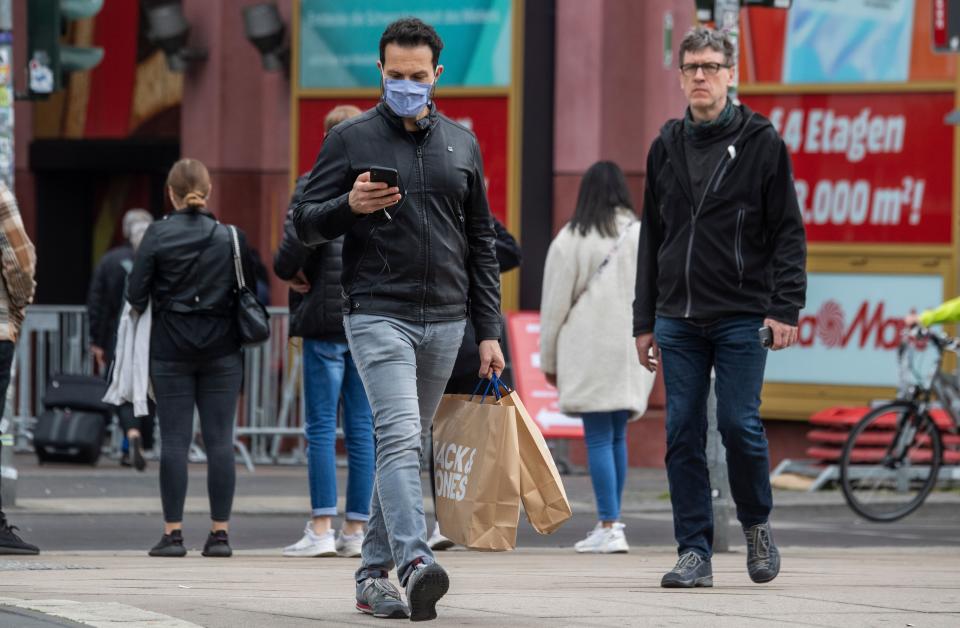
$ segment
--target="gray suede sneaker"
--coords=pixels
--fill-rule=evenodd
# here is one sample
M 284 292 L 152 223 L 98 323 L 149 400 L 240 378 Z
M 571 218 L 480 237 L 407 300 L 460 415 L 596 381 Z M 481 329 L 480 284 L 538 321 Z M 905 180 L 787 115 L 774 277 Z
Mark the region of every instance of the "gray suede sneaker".
M 713 587 L 712 575 L 712 565 L 709 559 L 705 559 L 694 552 L 689 551 L 681 555 L 674 568 L 663 576 L 660 587 L 669 588 Z
M 436 603 L 449 589 L 449 577 L 445 571 L 440 565 L 433 563 L 429 564 L 419 563 L 413 569 L 407 580 L 406 587 L 407 599 L 410 606 L 410 621 L 420 621 L 431 620 L 437 618 Z
M 764 583 L 772 581 L 779 573 L 781 561 L 779 551 L 773 541 L 769 521 L 744 529 L 747 545 L 747 565 L 749 576 L 754 583 Z
M 401 619 L 407 619 L 409 615 L 406 605 L 402 602 L 399 590 L 394 586 L 384 573 L 384 577 L 369 577 L 357 583 L 356 594 L 356 608 L 360 611 L 378 618 Z

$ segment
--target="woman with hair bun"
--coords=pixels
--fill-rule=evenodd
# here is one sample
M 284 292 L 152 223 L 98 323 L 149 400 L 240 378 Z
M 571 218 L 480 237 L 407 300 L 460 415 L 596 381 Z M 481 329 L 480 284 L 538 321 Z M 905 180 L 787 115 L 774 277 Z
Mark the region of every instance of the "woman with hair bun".
M 152 556 L 172 557 L 186 555 L 182 533 L 183 508 L 187 489 L 187 455 L 192 441 L 194 408 L 198 410 L 208 466 L 207 483 L 212 523 L 203 551 L 203 556 L 228 557 L 232 554 L 227 535 L 235 484 L 234 417 L 242 379 L 241 343 L 236 321 L 237 291 L 232 234 L 228 227 L 219 223 L 207 208 L 212 186 L 207 168 L 195 159 L 180 159 L 168 174 L 166 189 L 175 211 L 146 229 L 128 279 L 127 300 L 138 313 L 152 307 L 152 324 L 150 338 L 150 378 L 156 399 L 161 439 L 160 486 L 164 520 L 164 537 L 148 552 Z M 254 273 L 243 233 L 237 230 L 245 283 L 255 285 Z

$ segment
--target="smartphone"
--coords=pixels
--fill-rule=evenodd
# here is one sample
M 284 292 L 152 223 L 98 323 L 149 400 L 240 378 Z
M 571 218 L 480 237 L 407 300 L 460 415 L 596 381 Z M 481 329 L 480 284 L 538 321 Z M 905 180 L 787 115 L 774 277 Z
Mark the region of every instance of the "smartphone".
M 399 177 L 397 169 L 386 167 L 375 167 L 370 167 L 370 181 L 386 183 L 388 187 L 399 187 Z
M 766 326 L 759 328 L 758 333 L 760 343 L 762 347 L 767 348 L 771 347 L 773 343 L 773 334 L 772 330 L 769 326 Z

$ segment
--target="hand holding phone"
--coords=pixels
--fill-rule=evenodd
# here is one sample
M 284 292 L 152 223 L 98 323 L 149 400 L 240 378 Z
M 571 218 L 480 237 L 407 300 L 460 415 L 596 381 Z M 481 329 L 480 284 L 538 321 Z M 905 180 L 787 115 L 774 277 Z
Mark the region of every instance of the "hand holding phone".
M 371 168 L 370 171 L 361 173 L 356 179 L 348 197 L 348 202 L 352 212 L 356 214 L 367 215 L 396 204 L 403 198 L 399 191 L 397 170 L 388 168 Z M 378 180 L 374 180 L 374 172 Z
M 760 343 L 762 347 L 766 348 L 770 348 L 773 344 L 773 333 L 772 328 L 768 326 L 763 327 L 759 328 L 758 333 Z

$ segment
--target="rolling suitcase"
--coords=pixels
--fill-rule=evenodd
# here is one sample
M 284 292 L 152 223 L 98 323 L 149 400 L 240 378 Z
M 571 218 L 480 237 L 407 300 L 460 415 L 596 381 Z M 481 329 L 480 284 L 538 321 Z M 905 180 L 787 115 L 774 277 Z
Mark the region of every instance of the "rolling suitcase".
M 99 458 L 107 424 L 111 419 L 114 407 L 101 401 L 109 385 L 104 379 L 95 376 L 58 374 L 51 377 L 44 395 L 43 402 L 46 409 L 38 418 L 34 433 L 34 448 L 40 462 L 55 461 L 95 464 Z
M 40 463 L 51 461 L 96 464 L 101 452 L 106 422 L 102 413 L 79 410 L 75 411 L 68 408 L 53 408 L 44 411 L 38 418 L 34 431 L 33 445 Z

